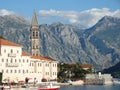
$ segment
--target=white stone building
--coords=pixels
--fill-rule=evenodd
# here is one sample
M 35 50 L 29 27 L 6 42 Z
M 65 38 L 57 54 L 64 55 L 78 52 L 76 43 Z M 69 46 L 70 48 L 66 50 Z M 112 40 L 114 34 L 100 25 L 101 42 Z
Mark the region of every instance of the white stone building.
M 31 82 L 34 81 L 34 77 L 35 78 L 40 82 L 42 78 L 48 79 L 50 80 L 57 79 L 57 64 L 58 62 L 52 59 L 40 56 L 33 56 L 29 55 L 22 51 L 22 46 L 17 44 L 4 39 L 0 38 L 0 73 L 2 73 L 2 80 L 3 82 L 8 81 L 14 81 L 16 82 L 21 81 L 25 81 L 26 76 L 27 77 L 29 78 Z

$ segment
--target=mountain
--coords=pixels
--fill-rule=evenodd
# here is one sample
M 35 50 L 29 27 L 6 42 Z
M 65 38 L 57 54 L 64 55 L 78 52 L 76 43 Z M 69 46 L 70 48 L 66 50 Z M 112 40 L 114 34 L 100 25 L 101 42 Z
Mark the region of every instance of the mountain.
M 29 30 L 30 26 L 29 22 L 24 19 L 24 18 L 14 15 L 8 15 L 10 16 L 7 15 L 5 16 L 0 16 L 0 36 L 5 38 L 9 40 L 17 43 L 21 45 L 23 45 L 24 49 L 24 50 L 28 50 L 29 44 Z
M 50 57 L 61 62 L 63 61 L 66 62 L 70 63 L 74 62 L 85 63 L 93 64 L 96 70 L 99 70 L 107 68 L 112 66 L 116 64 L 120 61 L 120 19 L 112 17 L 106 16 L 100 20 L 92 27 L 88 29 L 84 30 L 81 29 L 77 26 L 75 26 L 67 24 L 63 24 L 59 22 L 54 23 L 49 25 L 50 24 L 44 24 L 39 26 L 40 34 L 40 49 L 41 55 L 45 56 L 46 57 Z M 23 45 L 23 50 L 29 52 L 30 45 L 29 32 L 30 27 L 30 23 L 23 18 L 22 17 L 10 15 L 11 16 L 0 16 L 0 36 L 1 36 L 9 40 L 17 43 Z
M 103 70 L 102 72 L 105 73 L 109 73 L 115 78 L 120 78 L 120 62 L 115 65 L 109 68 Z
M 97 24 L 92 27 L 88 29 L 84 32 L 85 36 L 89 42 L 93 45 L 98 54 L 98 55 L 96 56 L 97 60 L 101 61 L 98 63 L 101 64 L 101 67 L 106 68 L 111 66 L 115 64 L 120 61 L 120 19 L 111 17 L 110 16 L 106 16 L 104 17 L 100 20 L 99 21 Z

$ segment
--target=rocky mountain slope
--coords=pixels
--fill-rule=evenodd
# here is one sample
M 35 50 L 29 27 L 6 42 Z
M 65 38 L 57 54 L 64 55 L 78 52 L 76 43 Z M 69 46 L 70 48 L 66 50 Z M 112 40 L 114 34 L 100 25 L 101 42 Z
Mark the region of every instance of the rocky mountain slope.
M 40 49 L 41 55 L 53 58 L 54 59 L 62 62 L 62 61 L 71 63 L 72 62 L 89 63 L 94 65 L 97 70 L 101 70 L 102 69 L 107 68 L 114 65 L 120 61 L 120 19 L 107 16 L 105 16 L 95 25 L 89 29 L 83 30 L 78 27 L 70 25 L 59 23 L 59 22 L 51 24 L 51 25 L 46 24 L 42 25 L 39 26 L 40 30 Z M 29 37 L 29 32 L 30 24 L 24 19 L 20 17 L 10 15 L 12 16 L 3 16 L 5 17 L 0 16 L 0 36 L 1 36 L 11 41 L 13 41 L 19 44 L 23 45 L 23 50 L 29 52 L 29 44 L 30 42 Z
M 17 43 L 21 45 L 23 45 L 25 51 L 26 50 L 27 51 L 29 47 L 29 32 L 30 24 L 23 18 L 18 16 L 12 15 L 8 15 L 10 16 L 0 16 L 0 36 L 5 38 L 9 40 Z
M 105 73 L 109 73 L 115 78 L 120 78 L 120 62 L 115 65 L 109 68 L 103 70 L 102 72 Z

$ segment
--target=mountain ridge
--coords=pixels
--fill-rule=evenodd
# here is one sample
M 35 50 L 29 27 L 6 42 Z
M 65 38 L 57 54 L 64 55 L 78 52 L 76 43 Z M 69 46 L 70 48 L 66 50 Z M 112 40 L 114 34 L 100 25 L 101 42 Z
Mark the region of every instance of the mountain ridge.
M 83 63 L 93 64 L 97 71 L 98 70 L 99 70 L 107 68 L 112 66 L 116 64 L 120 61 L 120 45 L 119 41 L 120 35 L 120 19 L 112 17 L 106 16 L 101 19 L 92 27 L 88 29 L 81 29 L 77 26 L 67 24 L 63 24 L 59 22 L 48 24 L 39 25 L 40 35 L 40 49 L 41 55 L 46 57 L 50 57 L 61 62 L 63 61 L 65 62 L 72 63 L 76 62 Z M 30 33 L 30 23 L 26 21 L 24 21 L 25 19 L 23 18 L 11 16 L 13 17 L 11 19 L 9 16 L 3 17 L 0 16 L 0 21 L 1 19 L 0 26 L 0 36 L 4 36 L 4 38 L 23 45 L 23 50 L 29 52 L 30 46 L 30 41 L 29 37 Z

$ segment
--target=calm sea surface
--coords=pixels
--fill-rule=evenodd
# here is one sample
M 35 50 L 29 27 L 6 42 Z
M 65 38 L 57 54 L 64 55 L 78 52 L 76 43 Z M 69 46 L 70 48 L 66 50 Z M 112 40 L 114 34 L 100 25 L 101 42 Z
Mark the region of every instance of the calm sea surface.
M 115 84 L 117 85 L 90 85 L 76 86 L 61 86 L 59 90 L 120 90 L 120 83 L 119 85 Z M 16 88 L 18 89 L 13 89 L 16 90 L 38 90 L 34 88 Z

